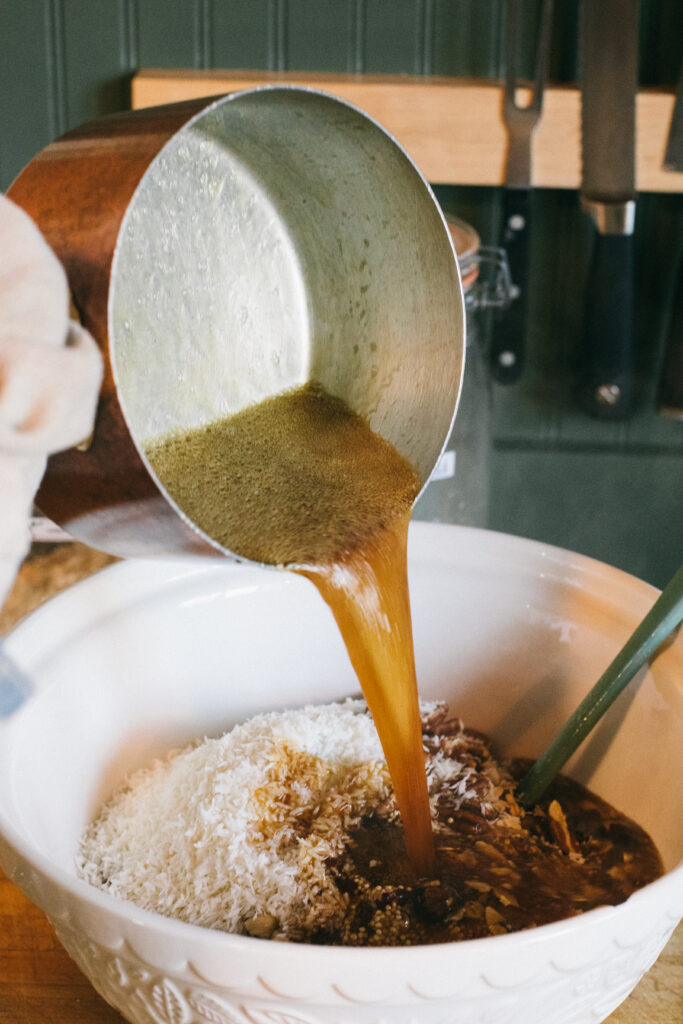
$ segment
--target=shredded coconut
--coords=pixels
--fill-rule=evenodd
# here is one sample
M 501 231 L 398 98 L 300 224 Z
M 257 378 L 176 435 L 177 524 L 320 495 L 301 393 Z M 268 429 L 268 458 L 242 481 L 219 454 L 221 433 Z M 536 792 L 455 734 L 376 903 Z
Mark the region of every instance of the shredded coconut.
M 348 833 L 368 811 L 384 804 L 388 814 L 396 814 L 391 786 L 375 726 L 363 701 L 350 699 L 340 703 L 258 715 L 218 739 L 206 739 L 131 776 L 113 796 L 84 834 L 76 864 L 85 880 L 139 906 L 183 921 L 232 932 L 263 930 L 283 937 L 344 913 L 344 898 L 326 871 L 325 863 L 341 853 Z

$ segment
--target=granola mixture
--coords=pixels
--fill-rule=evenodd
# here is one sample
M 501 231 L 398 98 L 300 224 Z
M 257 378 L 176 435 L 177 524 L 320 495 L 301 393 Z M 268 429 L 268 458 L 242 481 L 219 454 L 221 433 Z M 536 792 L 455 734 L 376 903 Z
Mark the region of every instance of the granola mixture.
M 400 824 L 387 805 L 366 818 L 351 835 L 345 853 L 331 868 L 349 906 L 345 917 L 336 930 L 319 929 L 301 940 L 348 945 L 403 945 L 462 940 L 508 933 L 567 918 L 596 907 L 622 903 L 633 891 L 656 879 L 664 871 L 652 839 L 635 823 L 570 778 L 560 776 L 535 808 L 527 812 L 515 801 L 514 787 L 532 762 L 519 759 L 509 763 L 496 761 L 486 737 L 451 718 L 443 704 L 422 719 L 436 833 L 437 877 L 415 880 L 403 855 Z
M 561 777 L 534 810 L 523 811 L 513 793 L 526 764 L 497 760 L 486 737 L 466 727 L 441 704 L 422 704 L 423 739 L 437 854 L 436 877 L 416 879 L 406 858 L 399 814 L 374 723 L 363 700 L 350 700 L 258 715 L 217 739 L 203 739 L 131 776 L 109 800 L 85 832 L 78 857 L 78 872 L 92 884 L 140 907 L 198 925 L 267 939 L 325 944 L 383 946 L 431 943 L 500 935 L 565 918 L 604 904 L 617 904 L 663 872 L 654 843 L 640 827 L 575 782 Z

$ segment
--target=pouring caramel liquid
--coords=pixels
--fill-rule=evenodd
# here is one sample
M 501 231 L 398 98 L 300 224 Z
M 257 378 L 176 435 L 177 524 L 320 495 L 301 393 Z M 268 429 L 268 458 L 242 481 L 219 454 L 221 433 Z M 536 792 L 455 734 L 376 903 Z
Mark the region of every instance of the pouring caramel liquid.
M 202 427 L 156 439 L 146 445 L 146 454 L 161 482 L 186 515 L 215 540 L 250 560 L 285 567 L 311 579 L 333 612 L 378 731 L 402 819 L 407 855 L 417 875 L 431 874 L 435 859 L 417 692 L 407 576 L 407 536 L 412 504 L 420 489 L 420 479 L 410 463 L 341 400 L 328 394 L 320 385 L 309 383 Z

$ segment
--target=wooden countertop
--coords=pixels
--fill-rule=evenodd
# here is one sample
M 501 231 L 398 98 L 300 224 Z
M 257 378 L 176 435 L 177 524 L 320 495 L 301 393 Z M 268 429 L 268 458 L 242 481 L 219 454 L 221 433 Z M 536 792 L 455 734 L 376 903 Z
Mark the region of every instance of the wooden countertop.
M 0 871 L 0 1024 L 122 1024 L 123 1018 L 101 999 L 61 947 L 44 915 Z M 57 592 L 115 560 L 78 544 L 65 544 L 52 547 L 37 546 L 22 567 L 14 587 L 0 613 L 0 634 L 4 634 L 20 619 Z M 683 1019 L 683 927 L 681 923 L 656 963 L 628 998 L 609 1018 L 609 1024 L 676 1024 Z

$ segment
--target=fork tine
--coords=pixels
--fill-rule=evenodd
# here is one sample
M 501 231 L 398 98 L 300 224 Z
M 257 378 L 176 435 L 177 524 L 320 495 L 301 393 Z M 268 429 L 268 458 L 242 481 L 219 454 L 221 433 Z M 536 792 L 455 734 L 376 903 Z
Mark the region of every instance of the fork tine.
M 506 27 L 506 41 L 507 59 L 504 98 L 504 111 L 524 116 L 529 119 L 538 117 L 541 113 L 543 90 L 548 71 L 551 37 L 553 0 L 543 0 L 541 12 L 541 20 L 537 44 L 531 102 L 524 106 L 517 105 L 516 92 L 519 79 L 518 71 L 519 67 L 521 43 L 521 0 L 508 0 Z
M 536 57 L 534 92 L 534 97 L 540 101 L 544 85 L 547 78 L 550 54 L 553 5 L 553 0 L 543 0 L 541 15 L 541 22 Z
M 506 60 L 505 99 L 515 105 L 515 93 L 518 76 L 521 42 L 521 33 L 520 29 L 521 17 L 521 0 L 507 0 L 506 23 Z

